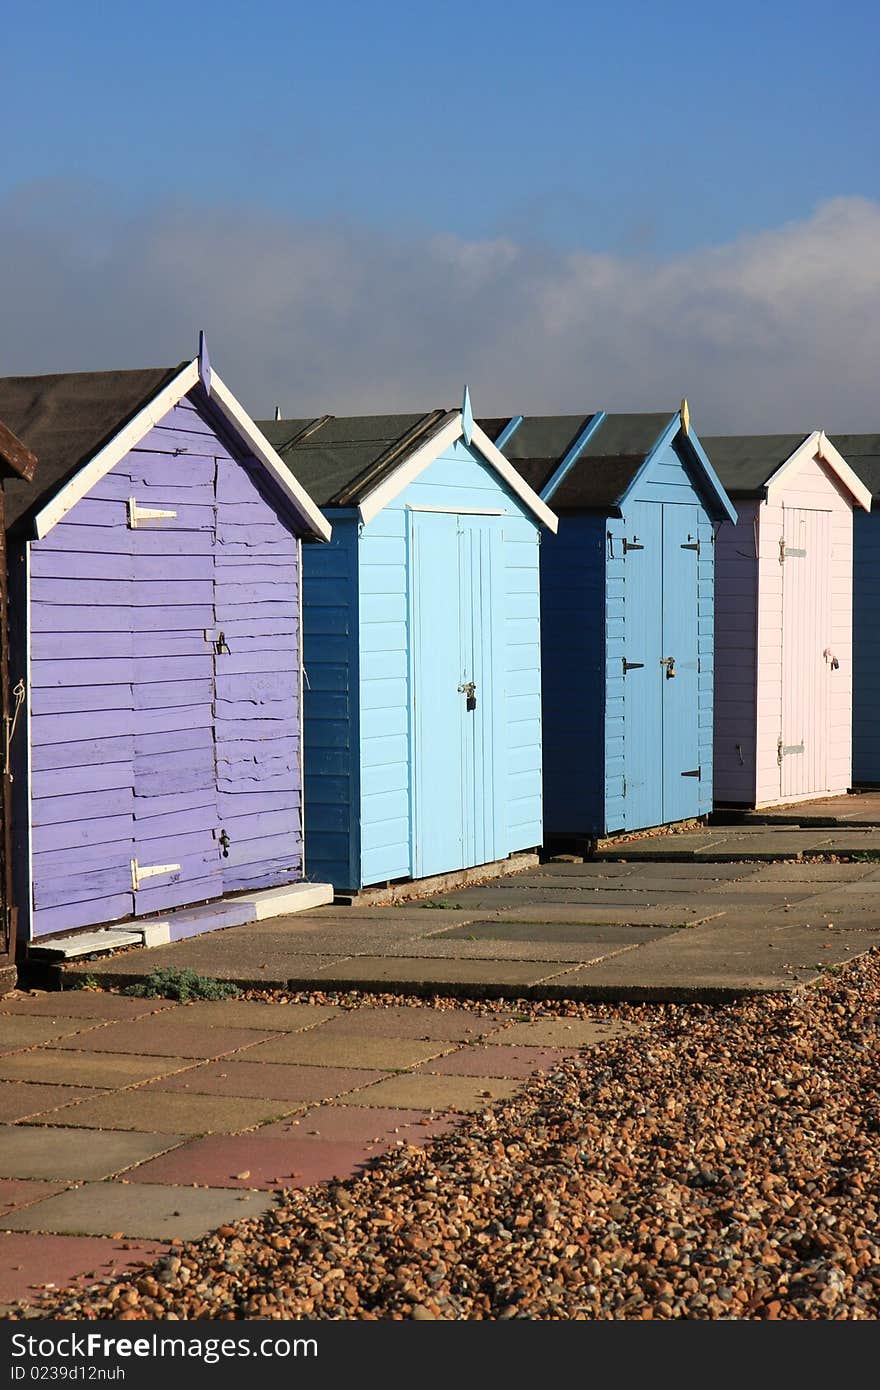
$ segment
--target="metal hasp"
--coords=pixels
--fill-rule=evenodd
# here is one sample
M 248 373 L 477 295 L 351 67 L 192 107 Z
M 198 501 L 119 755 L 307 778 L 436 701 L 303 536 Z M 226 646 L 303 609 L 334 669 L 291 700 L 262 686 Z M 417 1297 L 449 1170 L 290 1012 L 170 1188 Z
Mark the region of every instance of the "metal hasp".
M 476 710 L 477 705 L 476 694 L 476 686 L 475 682 L 471 680 L 463 683 L 458 686 L 458 691 L 466 695 L 466 708 L 468 712 L 472 712 Z
M 670 679 L 676 677 L 675 662 L 674 656 L 660 658 L 660 664 L 665 667 L 665 675 L 666 679 Z

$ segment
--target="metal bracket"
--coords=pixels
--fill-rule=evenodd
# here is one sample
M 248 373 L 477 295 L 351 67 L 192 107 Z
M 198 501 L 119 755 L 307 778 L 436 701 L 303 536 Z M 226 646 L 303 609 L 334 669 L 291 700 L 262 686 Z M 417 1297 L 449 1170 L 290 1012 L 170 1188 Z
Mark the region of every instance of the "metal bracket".
M 624 556 L 631 550 L 644 550 L 645 548 L 643 544 L 639 543 L 635 540 L 631 542 L 625 536 L 623 539 L 623 550 Z
M 701 768 L 698 768 L 694 770 L 684 771 L 680 774 L 683 777 L 695 778 L 701 781 Z
M 127 503 L 128 517 L 128 524 L 130 529 L 137 529 L 145 523 L 153 521 L 159 521 L 176 518 L 178 514 L 176 510 L 145 507 L 140 506 L 134 498 L 130 498 Z
M 698 559 L 700 555 L 700 541 L 698 540 L 695 542 L 682 543 L 680 548 L 696 552 Z
M 642 669 L 646 663 L 636 662 L 630 662 L 623 658 L 622 659 L 623 674 L 625 675 L 629 670 L 636 669 Z
M 131 867 L 132 887 L 135 892 L 141 887 L 143 882 L 149 879 L 180 871 L 180 864 L 175 864 L 140 866 L 137 859 L 131 859 Z

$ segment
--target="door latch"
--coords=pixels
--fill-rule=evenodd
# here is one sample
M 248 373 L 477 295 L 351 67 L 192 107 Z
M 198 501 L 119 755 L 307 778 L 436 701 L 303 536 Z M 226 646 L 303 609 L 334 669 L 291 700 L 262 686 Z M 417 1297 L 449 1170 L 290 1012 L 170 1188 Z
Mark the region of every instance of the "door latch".
M 231 844 L 231 840 L 225 828 L 222 828 L 219 837 L 219 843 L 221 847 L 222 857 L 227 858 L 229 855 L 229 849 Z
M 463 683 L 458 686 L 458 691 L 466 695 L 466 708 L 468 712 L 473 712 L 476 708 L 477 703 L 476 696 L 476 687 L 475 682 L 471 680 Z
M 665 668 L 665 675 L 666 679 L 670 679 L 676 677 L 675 662 L 675 657 L 667 657 L 665 658 L 661 658 L 661 663 Z
M 224 632 L 220 630 L 214 644 L 216 653 L 219 654 L 225 653 L 230 655 L 230 649 L 227 645 Z

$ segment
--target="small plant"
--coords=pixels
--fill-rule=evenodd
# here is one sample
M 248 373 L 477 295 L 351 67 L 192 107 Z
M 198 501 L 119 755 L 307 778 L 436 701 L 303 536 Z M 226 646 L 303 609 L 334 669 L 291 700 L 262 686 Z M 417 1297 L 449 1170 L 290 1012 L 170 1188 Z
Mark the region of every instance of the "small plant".
M 78 990 L 99 990 L 102 988 L 97 978 L 90 974 L 77 978 L 74 988 Z
M 186 1002 L 193 1000 L 219 1001 L 237 996 L 240 992 L 237 986 L 231 982 L 200 976 L 193 968 L 168 967 L 155 969 L 145 982 L 129 986 L 122 992 L 126 995 L 149 998 L 160 997 Z
M 425 909 L 442 910 L 463 910 L 463 905 L 457 902 L 439 901 L 429 901 L 420 905 Z
M 860 863 L 871 863 L 880 861 L 880 852 L 876 851 L 855 851 L 851 857 L 853 862 Z

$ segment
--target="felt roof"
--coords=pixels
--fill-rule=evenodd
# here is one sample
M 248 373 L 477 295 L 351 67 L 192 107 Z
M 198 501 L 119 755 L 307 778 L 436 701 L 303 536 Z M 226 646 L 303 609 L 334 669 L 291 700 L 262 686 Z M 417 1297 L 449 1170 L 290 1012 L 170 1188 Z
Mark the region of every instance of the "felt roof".
M 320 507 L 354 506 L 401 463 L 413 449 L 431 437 L 447 419 L 448 411 L 437 410 L 427 413 L 342 417 L 329 416 L 279 421 L 259 421 L 258 426 L 300 483 Z
M 726 491 L 732 496 L 760 496 L 767 482 L 808 437 L 808 433 L 757 436 L 730 436 L 702 437 L 703 446 Z
M 651 449 L 670 421 L 671 413 L 607 414 L 548 501 L 555 511 L 585 509 L 600 510 L 614 506 L 626 491 Z M 504 454 L 536 491 L 541 492 L 575 442 L 595 416 L 591 415 L 539 416 L 526 417 L 503 448 Z
M 874 500 L 880 499 L 880 434 L 834 434 L 829 436 L 831 442 L 863 483 L 870 489 Z
M 0 419 L 40 461 L 33 480 L 13 479 L 5 485 L 7 525 L 11 525 L 47 501 L 179 371 L 179 367 L 140 370 L 73 373 L 44 376 L 0 378 Z

